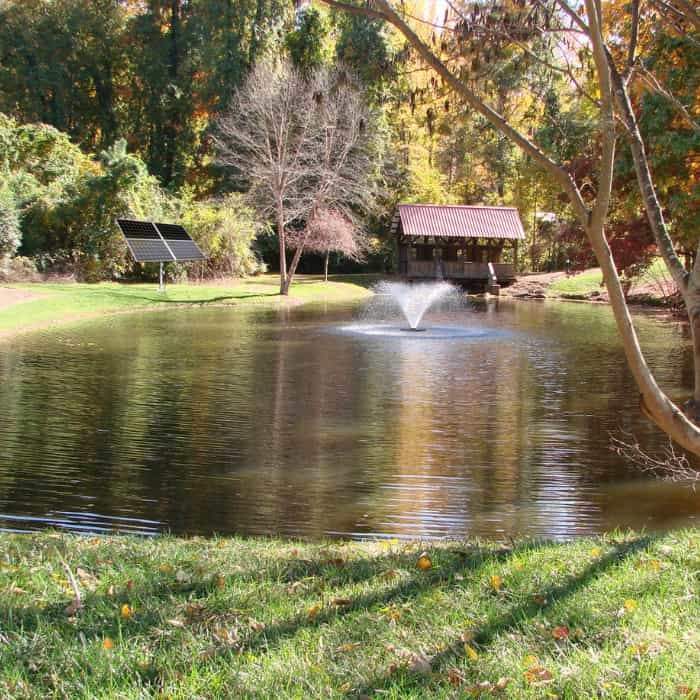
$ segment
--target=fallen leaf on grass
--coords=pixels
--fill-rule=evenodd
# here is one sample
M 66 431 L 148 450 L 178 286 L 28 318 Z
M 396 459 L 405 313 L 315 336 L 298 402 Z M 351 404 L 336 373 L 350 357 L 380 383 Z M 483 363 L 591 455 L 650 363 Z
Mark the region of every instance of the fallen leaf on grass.
M 423 552 L 419 557 L 416 563 L 417 568 L 418 568 L 422 571 L 428 570 L 432 568 L 432 562 L 430 558 L 426 552 Z
M 408 669 L 414 673 L 427 674 L 432 671 L 432 666 L 430 660 L 424 655 L 415 653 L 410 656 L 408 663 Z
M 133 618 L 134 614 L 134 609 L 130 605 L 125 603 L 121 606 L 120 610 L 120 614 L 123 619 L 129 619 Z
M 629 598 L 631 599 L 626 599 L 624 602 L 624 609 L 628 612 L 632 612 L 637 609 L 638 605 L 637 601 L 634 599 Z
M 532 667 L 524 672 L 525 681 L 529 684 L 534 685 L 541 685 L 552 681 L 553 676 L 548 670 L 542 667 Z
M 490 585 L 493 590 L 497 592 L 501 590 L 503 582 L 502 577 L 498 575 L 492 575 L 490 578 Z
M 175 618 L 167 620 L 168 624 L 175 627 L 183 628 L 185 627 L 185 623 L 181 620 Z
M 316 604 L 307 609 L 307 616 L 309 620 L 314 620 L 318 615 L 322 609 L 322 604 Z
M 473 662 L 478 660 L 479 656 L 478 652 L 471 645 L 464 643 L 464 650 L 465 654 L 469 660 Z
M 352 600 L 348 598 L 335 598 L 332 602 L 333 605 L 339 607 L 346 607 L 352 605 Z
M 451 685 L 455 686 L 459 686 L 465 682 L 465 678 L 459 670 L 455 669 L 448 669 L 448 679 Z
M 594 546 L 590 551 L 590 555 L 596 558 L 601 556 L 602 551 L 600 547 Z
M 349 643 L 343 644 L 336 648 L 336 652 L 341 653 L 347 653 L 361 647 L 363 645 L 359 642 L 354 643 Z
M 552 629 L 552 637 L 557 640 L 563 640 L 569 638 L 569 628 L 565 626 L 558 626 Z
M 222 644 L 233 647 L 238 645 L 239 641 L 239 636 L 236 629 L 219 626 L 214 629 L 213 635 L 216 640 Z
M 251 618 L 248 623 L 251 630 L 256 631 L 254 632 L 259 632 L 263 631 L 267 626 L 263 623 Z
M 102 648 L 105 650 L 109 650 L 113 649 L 114 645 L 114 643 L 112 639 L 108 637 L 107 637 L 103 640 L 102 644 Z
M 533 595 L 533 602 L 537 605 L 541 607 L 545 606 L 547 603 L 547 598 L 544 596 L 540 594 L 537 594 Z
M 83 606 L 82 601 L 76 597 L 71 602 L 65 609 L 65 614 L 69 617 L 74 617 Z

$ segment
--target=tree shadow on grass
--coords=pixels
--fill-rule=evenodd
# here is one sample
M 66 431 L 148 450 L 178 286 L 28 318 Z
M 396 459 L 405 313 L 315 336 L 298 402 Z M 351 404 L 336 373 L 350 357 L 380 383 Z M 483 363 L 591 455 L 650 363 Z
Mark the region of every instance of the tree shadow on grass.
M 474 632 L 473 644 L 482 650 L 495 642 L 499 635 L 522 626 L 557 603 L 584 588 L 603 572 L 617 565 L 627 558 L 650 546 L 656 538 L 649 536 L 645 536 L 621 543 L 608 554 L 593 562 L 577 575 L 572 575 L 565 583 L 542 590 L 540 597 L 545 601 L 543 605 L 531 598 L 526 602 L 514 607 Z M 452 640 L 443 651 L 430 658 L 432 672 L 444 671 L 447 665 L 464 656 L 463 644 L 462 640 Z M 370 696 L 378 691 L 388 691 L 396 680 L 401 680 L 391 673 L 373 678 L 365 683 L 363 687 L 353 691 L 352 695 L 357 697 Z M 426 688 L 432 680 L 431 674 L 411 674 L 411 689 Z M 398 669 L 395 673 L 407 675 L 408 671 Z
M 44 607 L 15 605 L 10 597 L 0 601 L 0 626 L 7 632 L 30 637 L 49 625 L 69 644 L 87 639 L 120 638 L 126 644 L 130 638 L 142 638 L 168 627 L 168 620 L 189 605 L 204 607 L 208 623 L 192 625 L 189 631 L 196 636 L 208 636 L 218 623 L 217 616 L 226 619 L 249 607 L 249 598 L 260 580 L 289 585 L 315 577 L 323 579 L 323 597 L 329 600 L 336 589 L 377 580 L 376 588 L 351 598 L 348 604 L 340 607 L 326 604 L 317 614 L 308 615 L 308 606 L 319 599 L 320 594 L 312 591 L 306 599 L 299 595 L 301 612 L 286 619 L 270 624 L 263 630 L 244 630 L 237 648 L 220 646 L 217 655 L 223 656 L 244 651 L 269 652 L 271 648 L 305 628 L 317 628 L 324 623 L 397 600 L 419 595 L 433 587 L 445 584 L 457 573 L 478 568 L 494 561 L 501 561 L 520 550 L 455 547 L 439 549 L 439 566 L 425 573 L 415 568 L 417 554 L 389 552 L 381 556 L 352 559 L 340 567 L 328 562 L 291 559 L 280 567 L 278 560 L 272 560 L 268 568 L 247 574 L 244 580 L 251 583 L 251 590 L 244 589 L 231 600 L 221 599 L 216 577 L 209 575 L 206 579 L 188 584 L 178 584 L 172 575 L 167 581 L 161 576 L 152 585 L 123 587 L 112 595 L 101 593 L 84 593 L 82 610 L 71 620 L 66 613 L 67 600 Z M 158 642 L 162 653 L 183 643 L 176 629 Z M 120 607 L 125 604 L 136 606 L 134 619 L 120 620 Z M 398 576 L 397 570 L 416 572 Z

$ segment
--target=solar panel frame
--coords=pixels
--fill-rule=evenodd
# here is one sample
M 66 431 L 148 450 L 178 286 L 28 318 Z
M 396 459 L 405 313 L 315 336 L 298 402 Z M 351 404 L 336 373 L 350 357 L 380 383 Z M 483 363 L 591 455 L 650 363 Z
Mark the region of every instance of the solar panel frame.
M 206 257 L 199 247 L 183 227 L 177 224 L 173 224 L 154 222 L 155 227 L 161 235 L 175 257 L 179 261 L 188 261 L 205 260 Z
M 152 239 L 159 240 L 162 238 L 159 232 L 152 222 L 127 219 L 117 219 L 117 223 L 126 238 L 145 239 Z
M 193 240 L 187 232 L 181 225 L 165 223 L 154 222 L 154 225 L 163 238 L 167 240 Z
M 126 241 L 128 247 L 134 259 L 138 262 L 167 262 L 203 260 L 207 258 L 182 226 L 175 224 L 160 223 L 127 219 L 117 219 L 117 223 Z

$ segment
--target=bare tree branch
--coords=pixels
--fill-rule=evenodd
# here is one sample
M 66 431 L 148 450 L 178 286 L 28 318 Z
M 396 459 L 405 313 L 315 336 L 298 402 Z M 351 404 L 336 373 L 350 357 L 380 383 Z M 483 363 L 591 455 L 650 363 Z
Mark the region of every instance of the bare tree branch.
M 692 467 L 687 456 L 677 451 L 671 441 L 663 450 L 661 455 L 652 455 L 644 451 L 633 434 L 626 431 L 621 431 L 621 437 L 610 433 L 610 449 L 618 455 L 644 473 L 648 473 L 668 481 L 689 483 L 694 491 L 700 483 L 700 471 Z

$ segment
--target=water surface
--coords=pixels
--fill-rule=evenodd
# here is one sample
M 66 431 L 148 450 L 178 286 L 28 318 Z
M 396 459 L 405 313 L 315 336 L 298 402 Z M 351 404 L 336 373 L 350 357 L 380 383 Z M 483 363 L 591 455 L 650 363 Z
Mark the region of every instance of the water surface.
M 608 449 L 610 431 L 629 430 L 650 450 L 664 446 L 664 439 L 638 412 L 638 395 L 625 364 L 608 308 L 580 304 L 499 301 L 427 317 L 432 334 L 388 332 L 363 318 L 359 306 L 311 306 L 283 310 L 196 308 L 118 316 L 57 331 L 28 335 L 0 346 L 0 528 L 30 530 L 49 525 L 74 530 L 363 537 L 368 536 L 425 537 L 530 535 L 560 538 L 629 526 L 654 530 L 698 522 L 700 495 L 680 486 L 658 483 L 638 474 Z M 662 385 L 674 395 L 683 395 L 692 380 L 690 351 L 683 325 L 650 314 L 637 317 L 644 347 Z

